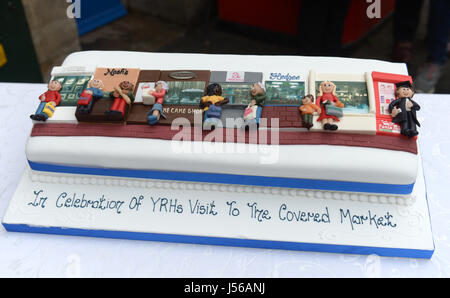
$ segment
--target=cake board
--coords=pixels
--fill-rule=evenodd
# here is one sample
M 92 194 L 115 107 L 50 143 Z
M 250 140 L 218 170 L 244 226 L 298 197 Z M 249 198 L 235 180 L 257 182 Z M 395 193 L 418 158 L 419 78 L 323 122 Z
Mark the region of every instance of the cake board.
M 200 244 L 354 254 L 373 254 L 392 257 L 431 258 L 434 248 L 424 177 L 420 157 L 418 175 L 410 201 L 395 201 L 388 197 L 376 197 L 369 194 L 333 193 L 332 192 L 219 184 L 168 181 L 54 173 L 33 171 L 27 166 L 2 222 L 6 230 L 13 232 L 21 232 L 143 240 Z

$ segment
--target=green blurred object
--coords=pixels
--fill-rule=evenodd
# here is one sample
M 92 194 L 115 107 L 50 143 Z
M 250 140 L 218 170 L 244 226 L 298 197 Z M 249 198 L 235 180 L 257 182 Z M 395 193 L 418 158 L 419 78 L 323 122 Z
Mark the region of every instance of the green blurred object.
M 26 18 L 21 0 L 2 0 L 0 3 L 0 42 L 3 46 L 7 61 L 4 65 L 0 67 L 0 82 L 18 82 L 41 83 L 43 82 L 42 76 Z
M 91 76 L 57 76 L 52 79 L 60 82 L 63 88 L 60 90 L 61 100 L 60 106 L 76 106 L 81 93 L 86 89 Z

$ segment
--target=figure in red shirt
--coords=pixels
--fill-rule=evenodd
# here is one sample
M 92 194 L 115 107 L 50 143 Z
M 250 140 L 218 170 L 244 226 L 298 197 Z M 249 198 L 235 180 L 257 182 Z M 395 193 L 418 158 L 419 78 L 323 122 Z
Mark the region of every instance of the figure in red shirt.
M 338 126 L 334 123 L 341 121 L 339 120 L 343 115 L 342 109 L 345 105 L 341 102 L 340 102 L 336 95 L 336 85 L 329 81 L 323 81 L 320 85 L 316 103 L 320 108 L 321 112 L 319 118 L 316 120 L 322 122 L 324 130 L 330 130 L 334 131 L 338 129 Z
M 158 123 L 160 119 L 160 117 L 166 118 L 166 117 L 163 111 L 163 106 L 164 98 L 168 90 L 168 84 L 164 81 L 159 81 L 155 83 L 155 89 L 151 94 L 155 99 L 155 103 L 152 108 L 147 114 L 147 118 L 149 125 L 154 125 Z
M 41 121 L 46 121 L 53 113 L 55 107 L 59 105 L 61 101 L 61 96 L 59 92 L 62 88 L 61 82 L 52 79 L 48 85 L 48 91 L 42 94 L 39 98 L 41 102 L 36 110 L 35 114 L 29 116 L 32 120 Z

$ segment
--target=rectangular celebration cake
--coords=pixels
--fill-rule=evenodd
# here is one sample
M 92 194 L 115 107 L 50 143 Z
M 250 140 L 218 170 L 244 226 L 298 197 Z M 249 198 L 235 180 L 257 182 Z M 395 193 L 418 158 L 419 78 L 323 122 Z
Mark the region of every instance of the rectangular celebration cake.
M 167 81 L 168 89 L 163 106 L 164 116 L 157 125 L 148 125 L 148 114 L 152 106 L 142 104 L 141 97 L 126 107 L 131 123 L 125 120 L 112 123 L 105 113 L 111 100 L 100 99 L 95 102 L 91 115 L 84 114 L 79 122 L 76 116 L 77 103 L 63 106 L 65 100 L 57 107 L 54 115 L 44 122 L 36 122 L 26 147 L 26 155 L 32 169 L 38 171 L 199 182 L 359 193 L 406 198 L 411 194 L 417 175 L 418 164 L 416 139 L 400 135 L 393 124 L 391 130 L 377 126 L 377 121 L 387 116 L 377 111 L 389 93 L 375 96 L 374 83 L 384 79 L 386 85 L 409 79 L 404 65 L 381 62 L 325 58 L 273 57 L 262 65 L 247 58 L 244 66 L 235 56 L 210 56 L 200 59 L 189 59 L 189 55 L 173 58 L 168 65 L 160 64 L 165 59 L 152 59 L 152 55 L 89 52 L 70 55 L 61 67 L 54 70 L 53 77 L 64 81 L 63 90 L 70 90 L 67 81 L 79 77 L 82 83 L 87 83 L 86 74 L 107 83 L 112 76 L 117 84 L 121 81 L 130 81 L 138 89 L 160 80 Z M 344 104 L 344 116 L 337 120 L 338 131 L 326 130 L 314 114 L 313 126 L 309 129 L 303 122 L 300 108 L 304 95 L 313 94 L 313 105 L 321 80 L 329 80 L 338 85 L 337 96 Z M 223 98 L 230 97 L 231 101 L 220 108 L 229 118 L 222 117 L 220 123 L 224 129 L 210 130 L 202 129 L 203 119 L 199 104 L 209 82 L 209 75 L 223 87 Z M 250 90 L 255 83 L 260 83 L 267 89 L 258 131 L 245 131 L 242 126 L 244 112 L 251 97 Z M 172 79 L 171 73 L 192 75 L 193 78 Z M 204 69 L 191 71 L 165 71 L 171 69 Z M 246 74 L 233 68 L 255 71 Z M 110 83 L 105 91 L 113 90 Z
M 30 184 L 70 185 L 78 190 L 71 195 L 67 192 L 55 192 L 55 211 L 78 212 L 88 206 L 92 209 L 114 209 L 120 215 L 118 200 L 87 201 L 84 189 L 112 191 L 120 198 L 132 196 L 127 208 L 138 209 L 146 196 L 138 193 L 144 189 L 167 194 L 151 194 L 151 213 L 188 216 L 184 213 L 216 216 L 221 203 L 228 217 L 239 217 L 244 208 L 249 210 L 250 217 L 260 223 L 273 220 L 323 223 L 331 222 L 333 202 L 342 202 L 359 210 L 359 215 L 353 215 L 350 208 L 335 208 L 339 224 L 349 221 L 352 233 L 357 225 L 379 229 L 397 228 L 400 222 L 385 207 L 419 208 L 426 214 L 427 209 L 417 141 L 419 123 L 415 113 L 421 108 L 413 99 L 414 89 L 405 65 L 373 60 L 321 57 L 210 55 L 94 51 L 74 53 L 67 57 L 62 66 L 55 67 L 47 91 L 36 101 L 39 106 L 32 117 L 34 125 L 26 145 L 26 154 L 29 164 L 26 174 Z M 317 231 L 297 241 L 288 235 L 284 238 L 264 236 L 255 230 L 229 235 L 228 231 L 192 233 L 173 222 L 161 230 L 150 224 L 151 228 L 134 219 L 127 220 L 123 227 L 114 227 L 112 219 L 67 224 L 50 220 L 43 224 L 37 215 L 29 222 L 20 224 L 18 212 L 9 211 L 15 215 L 5 216 L 4 225 L 8 230 L 27 231 L 34 225 L 48 227 L 35 230 L 41 232 L 216 244 L 359 253 L 372 253 L 368 247 L 385 246 L 375 253 L 387 255 L 430 257 L 433 249 L 428 231 L 429 221 L 426 215 L 425 232 L 409 245 L 426 246 L 409 250 L 399 242 L 391 245 L 400 251 L 387 249 L 391 244 L 378 244 L 376 236 L 367 245 L 361 236 L 355 242 L 346 236 L 328 241 Z M 259 197 L 263 195 L 272 196 L 273 211 L 259 208 L 242 198 L 243 207 L 237 208 L 241 196 Z M 301 202 L 314 209 L 315 204 L 322 204 L 318 212 L 292 212 L 286 206 Z M 44 204 L 44 190 L 35 186 L 31 206 Z M 180 197 L 170 199 L 171 193 L 191 195 L 187 203 Z M 202 192 L 205 202 L 195 201 L 192 191 Z M 310 243 L 306 246 L 281 244 L 298 242 Z M 379 216 L 373 218 L 370 207 L 377 209 Z M 245 243 L 224 239 L 245 239 Z M 219 221 L 211 226 L 219 226 L 226 221 Z M 167 235 L 162 238 L 147 235 Z M 322 241 L 325 246 L 313 246 Z

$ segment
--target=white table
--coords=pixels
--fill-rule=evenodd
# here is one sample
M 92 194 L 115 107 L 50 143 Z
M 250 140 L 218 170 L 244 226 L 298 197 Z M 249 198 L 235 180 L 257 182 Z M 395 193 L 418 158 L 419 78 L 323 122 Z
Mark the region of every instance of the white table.
M 450 95 L 430 95 L 418 94 L 415 98 L 422 108 L 419 114 L 419 120 L 422 124 L 420 131 L 420 148 L 423 160 L 435 247 L 435 252 L 431 260 L 378 257 L 374 255 L 367 256 L 228 247 L 152 242 L 40 234 L 16 233 L 7 232 L 0 224 L 0 277 L 227 277 L 231 278 L 238 277 L 450 277 L 450 200 L 447 189 L 450 178 L 450 116 Z M 3 218 L 10 199 L 26 166 L 25 145 L 33 124 L 28 116 L 36 110 L 38 96 L 46 90 L 46 84 L 22 84 L 0 83 L 0 112 L 0 133 L 2 145 L 0 150 L 0 217 Z

